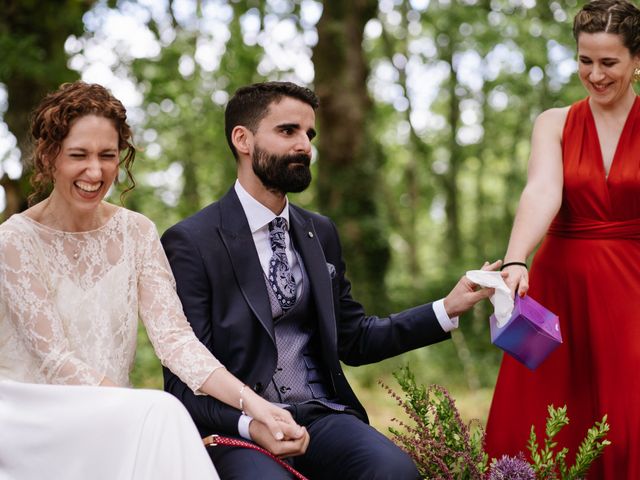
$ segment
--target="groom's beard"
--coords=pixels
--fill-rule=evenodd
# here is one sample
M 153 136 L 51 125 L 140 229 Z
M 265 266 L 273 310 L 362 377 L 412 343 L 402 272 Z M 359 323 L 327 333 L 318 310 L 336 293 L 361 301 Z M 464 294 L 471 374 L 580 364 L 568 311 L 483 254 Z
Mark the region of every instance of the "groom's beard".
M 281 193 L 297 193 L 306 189 L 309 185 L 311 181 L 310 162 L 310 156 L 305 154 L 285 155 L 270 154 L 256 146 L 252 156 L 252 163 L 253 171 L 267 189 Z

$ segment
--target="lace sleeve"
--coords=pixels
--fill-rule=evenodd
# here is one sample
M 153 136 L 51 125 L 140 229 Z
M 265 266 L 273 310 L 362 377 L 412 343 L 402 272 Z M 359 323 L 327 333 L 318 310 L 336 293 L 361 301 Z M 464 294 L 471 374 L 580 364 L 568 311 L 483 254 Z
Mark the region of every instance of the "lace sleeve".
M 49 383 L 58 384 L 70 384 L 99 385 L 104 376 L 90 367 L 75 355 L 71 349 L 55 304 L 54 294 L 48 282 L 49 275 L 41 269 L 48 263 L 42 258 L 43 254 L 37 244 L 39 240 L 20 232 L 3 231 L 0 235 L 0 300 L 5 306 L 5 311 L 18 336 L 39 364 L 41 371 Z
M 154 225 L 144 217 L 140 217 L 138 224 L 141 238 L 138 244 L 140 250 L 138 271 L 139 313 L 155 351 L 162 363 L 173 372 L 197 394 L 202 393 L 198 390 L 215 369 L 223 366 L 198 339 L 194 333 L 184 314 L 175 286 L 175 281 Z

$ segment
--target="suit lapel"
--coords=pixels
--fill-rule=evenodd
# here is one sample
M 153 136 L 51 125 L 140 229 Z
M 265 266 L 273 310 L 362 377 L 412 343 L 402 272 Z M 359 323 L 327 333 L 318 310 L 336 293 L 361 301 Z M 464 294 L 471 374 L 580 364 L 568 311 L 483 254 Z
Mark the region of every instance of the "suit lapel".
M 330 340 L 327 346 L 337 345 L 336 322 L 332 296 L 331 281 L 326 260 L 311 218 L 306 218 L 295 208 L 290 205 L 290 211 L 291 231 L 295 247 L 303 260 L 318 313 L 319 325 L 323 338 Z M 332 346 L 327 350 L 333 350 Z
M 220 200 L 221 218 L 220 234 L 229 256 L 235 273 L 236 279 L 244 297 L 251 309 L 265 329 L 275 345 L 275 340 L 272 314 L 262 269 L 249 226 L 242 207 L 233 188 Z

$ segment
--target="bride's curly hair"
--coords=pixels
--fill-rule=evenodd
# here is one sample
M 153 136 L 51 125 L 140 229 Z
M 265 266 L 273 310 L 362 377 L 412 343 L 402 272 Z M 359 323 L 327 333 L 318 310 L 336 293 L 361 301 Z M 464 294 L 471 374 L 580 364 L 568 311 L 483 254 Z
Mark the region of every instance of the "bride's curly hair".
M 122 103 L 101 85 L 78 81 L 62 84 L 59 89 L 47 95 L 33 112 L 31 120 L 31 133 L 35 144 L 31 160 L 32 173 L 30 181 L 34 191 L 29 197 L 30 204 L 44 196 L 48 191 L 53 182 L 53 174 L 55 170 L 55 160 L 60 152 L 63 142 L 76 120 L 87 115 L 94 115 L 111 120 L 118 134 L 118 148 L 120 152 L 120 165 L 126 171 L 127 185 L 121 195 L 121 203 L 125 194 L 136 186 L 131 170 L 135 158 L 136 150 L 132 142 L 132 133 L 127 121 L 126 111 Z

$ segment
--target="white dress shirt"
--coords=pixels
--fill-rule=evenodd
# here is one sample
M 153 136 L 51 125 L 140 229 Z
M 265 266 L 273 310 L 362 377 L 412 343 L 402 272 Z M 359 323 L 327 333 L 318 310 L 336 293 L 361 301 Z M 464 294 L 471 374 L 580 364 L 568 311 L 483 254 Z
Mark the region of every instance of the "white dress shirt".
M 297 297 L 301 295 L 302 281 L 302 272 L 297 257 L 293 252 L 289 230 L 290 223 L 289 218 L 289 205 L 287 197 L 283 211 L 278 215 L 252 197 L 242 186 L 236 179 L 235 190 L 242 206 L 250 228 L 263 272 L 268 276 L 269 262 L 273 254 L 269 237 L 269 223 L 277 217 L 281 217 L 285 219 L 287 226 L 285 230 L 285 250 L 290 270 L 295 280 L 297 288 Z

